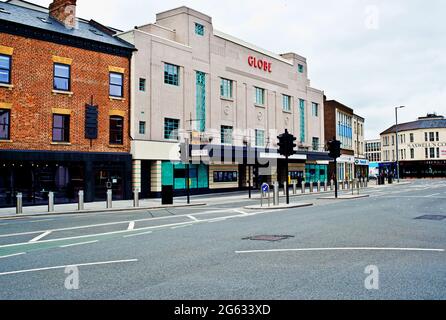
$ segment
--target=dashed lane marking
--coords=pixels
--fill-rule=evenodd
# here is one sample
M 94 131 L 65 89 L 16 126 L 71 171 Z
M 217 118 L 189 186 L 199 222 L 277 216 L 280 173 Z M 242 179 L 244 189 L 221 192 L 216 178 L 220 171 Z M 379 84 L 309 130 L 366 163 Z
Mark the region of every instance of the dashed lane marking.
M 76 243 L 67 245 L 60 246 L 60 248 L 66 248 L 78 246 L 90 244 L 97 243 L 98 241 L 99 240 L 95 240 L 93 241 L 84 242 L 80 243 Z
M 8 258 L 18 256 L 24 255 L 27 253 L 25 252 L 21 252 L 23 253 L 18 253 L 4 256 L 0 256 L 0 259 Z
M 50 234 L 51 234 L 52 231 L 47 231 L 43 233 L 29 241 L 29 243 L 32 243 L 37 242 Z

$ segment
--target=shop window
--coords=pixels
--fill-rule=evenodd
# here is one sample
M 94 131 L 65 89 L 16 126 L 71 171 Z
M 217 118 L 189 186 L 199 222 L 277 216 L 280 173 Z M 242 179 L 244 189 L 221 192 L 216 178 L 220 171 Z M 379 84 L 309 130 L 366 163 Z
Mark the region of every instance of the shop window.
M 54 81 L 53 86 L 54 90 L 65 91 L 70 91 L 71 83 L 70 85 L 71 71 L 71 67 L 70 65 L 55 63 L 54 66 Z
M 63 142 L 68 143 L 70 140 L 70 116 L 68 115 L 64 115 L 54 114 L 53 117 L 53 142 Z
M 227 171 L 217 171 L 215 172 L 214 173 L 214 182 L 216 183 L 220 183 L 237 182 L 238 180 L 238 172 L 234 171 L 229 172 Z
M 10 140 L 10 110 L 8 109 L 0 109 L 0 140 Z
M 111 117 L 110 118 L 110 144 L 115 145 L 123 145 L 123 128 L 124 122 L 122 117 L 117 116 L 113 116 Z
M 8 55 L 0 55 L 0 83 L 7 84 L 11 84 L 11 77 L 12 61 L 12 57 Z

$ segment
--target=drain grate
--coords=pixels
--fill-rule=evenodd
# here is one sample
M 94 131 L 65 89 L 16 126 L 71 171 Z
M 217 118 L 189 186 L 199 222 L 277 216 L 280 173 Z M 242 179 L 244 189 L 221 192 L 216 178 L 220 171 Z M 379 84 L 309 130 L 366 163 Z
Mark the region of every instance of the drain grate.
M 285 240 L 292 238 L 294 238 L 294 236 L 288 235 L 258 235 L 260 236 L 255 236 L 244 238 L 242 240 L 261 241 L 266 241 L 273 242 Z
M 441 221 L 446 219 L 446 216 L 442 215 L 426 215 L 415 218 L 415 219 L 420 220 L 426 220 Z

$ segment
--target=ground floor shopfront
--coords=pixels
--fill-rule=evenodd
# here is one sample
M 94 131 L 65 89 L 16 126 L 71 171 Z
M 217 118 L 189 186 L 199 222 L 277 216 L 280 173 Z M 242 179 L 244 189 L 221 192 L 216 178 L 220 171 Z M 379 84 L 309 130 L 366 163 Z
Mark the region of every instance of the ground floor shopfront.
M 54 192 L 56 204 L 78 202 L 78 191 L 83 190 L 86 202 L 105 200 L 108 188 L 112 188 L 114 200 L 132 199 L 131 180 L 131 154 L 94 153 L 31 151 L 0 151 L 0 207 L 9 207 L 15 205 L 17 193 L 23 193 L 23 205 L 41 205 L 47 203 L 49 192 Z
M 400 167 L 400 177 L 404 179 L 405 178 L 446 178 L 446 160 L 434 160 L 432 161 L 402 161 L 399 163 Z M 397 169 L 397 165 L 394 161 L 390 163 L 379 163 L 379 172 L 387 175 L 392 174 L 396 176 Z
M 133 160 L 133 188 L 141 190 L 141 198 L 161 197 L 162 186 L 173 186 L 175 197 L 186 194 L 187 180 L 189 178 L 190 194 L 205 194 L 246 190 L 250 187 L 254 189 L 259 189 L 263 183 L 272 184 L 277 181 L 282 185 L 285 181 L 301 183 L 320 182 L 328 181 L 328 169 L 329 159 L 327 153 L 303 152 L 295 155 L 290 159 L 287 174 L 285 160 L 277 154 L 277 149 L 242 148 L 225 146 L 214 146 L 210 148 L 199 146 L 200 150 L 191 150 L 191 161 L 189 165 L 177 160 Z

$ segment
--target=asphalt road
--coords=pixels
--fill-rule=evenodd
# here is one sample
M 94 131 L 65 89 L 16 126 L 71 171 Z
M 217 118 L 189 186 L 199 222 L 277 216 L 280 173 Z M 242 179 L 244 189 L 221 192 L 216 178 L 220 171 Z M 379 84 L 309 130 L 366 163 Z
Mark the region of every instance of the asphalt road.
M 409 184 L 366 190 L 371 198 L 343 201 L 319 200 L 317 195 L 308 195 L 292 198 L 293 202 L 314 202 L 312 207 L 275 211 L 247 210 L 242 207 L 259 202 L 241 197 L 226 198 L 210 197 L 209 206 L 166 210 L 37 217 L 24 219 L 0 220 L 0 299 L 231 299 L 446 299 L 446 220 L 415 219 L 425 215 L 446 215 L 446 180 L 422 180 Z M 244 238 L 260 235 L 283 235 L 291 237 L 280 241 L 253 241 Z M 374 290 L 365 288 L 372 276 Z

